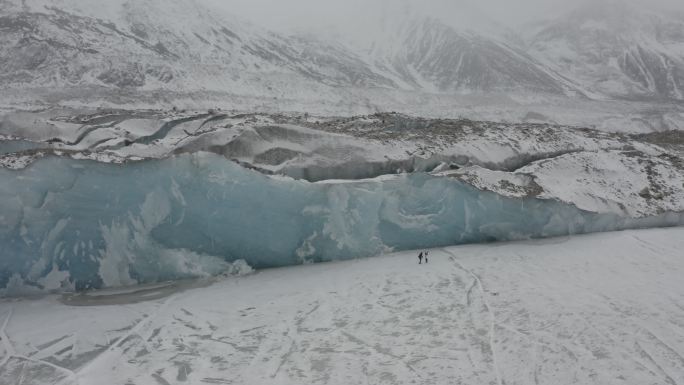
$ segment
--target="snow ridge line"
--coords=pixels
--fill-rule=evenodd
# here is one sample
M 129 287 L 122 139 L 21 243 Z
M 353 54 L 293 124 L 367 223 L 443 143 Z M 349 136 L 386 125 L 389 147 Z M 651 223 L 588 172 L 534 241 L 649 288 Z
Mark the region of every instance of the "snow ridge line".
M 490 338 L 490 347 L 492 351 L 492 357 L 495 374 L 498 385 L 503 385 L 504 383 L 502 379 L 498 363 L 496 351 L 495 333 L 496 327 L 496 318 L 487 299 L 486 293 L 479 277 L 469 269 L 467 269 L 457 261 L 456 256 L 445 248 L 440 249 L 451 257 L 448 258 L 454 263 L 454 265 L 468 274 L 474 279 L 480 292 L 481 292 L 483 303 L 489 315 L 490 321 L 490 328 L 489 332 Z

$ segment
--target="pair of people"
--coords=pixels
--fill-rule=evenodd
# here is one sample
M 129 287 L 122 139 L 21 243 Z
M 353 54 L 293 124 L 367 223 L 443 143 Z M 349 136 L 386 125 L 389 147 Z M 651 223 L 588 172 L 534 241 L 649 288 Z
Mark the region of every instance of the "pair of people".
M 422 264 L 423 260 L 423 258 L 426 264 L 428 263 L 428 259 L 429 251 L 421 251 L 419 255 L 418 256 L 419 260 L 419 264 Z

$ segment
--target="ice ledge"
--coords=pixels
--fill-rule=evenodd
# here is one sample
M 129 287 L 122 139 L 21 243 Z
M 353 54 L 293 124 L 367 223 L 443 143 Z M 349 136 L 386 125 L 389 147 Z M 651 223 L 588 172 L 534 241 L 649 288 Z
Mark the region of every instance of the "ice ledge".
M 0 288 L 19 283 L 40 289 L 69 288 L 81 289 L 119 286 L 181 278 L 214 275 L 226 271 L 232 262 L 241 259 L 255 268 L 268 267 L 373 256 L 391 250 L 402 250 L 470 243 L 525 239 L 614 230 L 684 224 L 684 214 L 667 213 L 645 218 L 591 213 L 557 201 L 528 198 L 510 198 L 473 188 L 455 179 L 415 174 L 348 183 L 312 183 L 284 178 L 274 178 L 246 169 L 215 154 L 198 153 L 166 159 L 119 165 L 55 157 L 39 159 L 30 167 L 20 171 L 0 170 Z

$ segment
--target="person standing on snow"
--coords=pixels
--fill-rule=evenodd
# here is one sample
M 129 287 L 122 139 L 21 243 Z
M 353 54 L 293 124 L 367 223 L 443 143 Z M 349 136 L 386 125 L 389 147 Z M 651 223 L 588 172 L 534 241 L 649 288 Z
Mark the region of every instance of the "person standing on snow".
M 427 265 L 428 261 L 428 257 L 429 251 L 425 251 L 424 256 L 425 262 Z
M 419 256 L 418 254 L 419 264 L 422 264 L 423 256 L 423 252 L 420 252 Z

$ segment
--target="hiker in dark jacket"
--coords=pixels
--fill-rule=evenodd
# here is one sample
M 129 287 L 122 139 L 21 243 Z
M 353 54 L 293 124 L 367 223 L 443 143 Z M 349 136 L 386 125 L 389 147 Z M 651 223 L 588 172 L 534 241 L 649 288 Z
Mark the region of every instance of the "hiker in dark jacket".
M 420 252 L 419 256 L 418 254 L 419 264 L 422 264 L 423 256 L 423 252 Z

